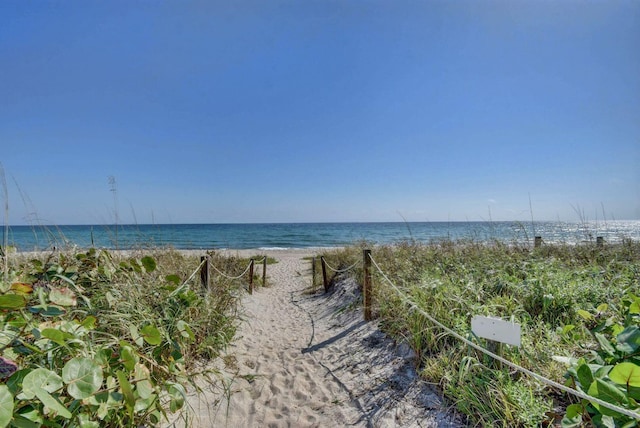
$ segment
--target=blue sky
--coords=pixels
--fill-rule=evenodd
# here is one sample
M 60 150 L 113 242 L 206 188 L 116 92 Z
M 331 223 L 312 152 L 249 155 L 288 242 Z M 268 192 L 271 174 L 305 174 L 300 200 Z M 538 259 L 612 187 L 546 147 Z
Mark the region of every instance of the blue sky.
M 21 1 L 0 1 L 0 159 L 7 179 L 11 224 L 86 224 L 113 222 L 116 209 L 121 223 L 349 221 L 531 220 L 530 204 L 536 220 L 640 219 L 640 1 L 385 1 L 367 0 L 313 1 Z M 112 193 L 108 177 L 115 177 L 117 191 Z

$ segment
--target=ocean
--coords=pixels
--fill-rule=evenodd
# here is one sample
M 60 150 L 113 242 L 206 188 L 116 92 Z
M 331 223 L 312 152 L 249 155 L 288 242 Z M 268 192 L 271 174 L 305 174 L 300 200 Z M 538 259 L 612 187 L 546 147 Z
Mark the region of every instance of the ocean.
M 8 232 L 8 243 L 21 251 L 36 251 L 62 247 L 126 249 L 170 246 L 177 249 L 276 249 L 345 246 L 362 240 L 375 244 L 386 244 L 409 240 L 414 240 L 427 243 L 442 240 L 471 240 L 483 242 L 498 240 L 509 243 L 532 243 L 535 236 L 541 236 L 544 242 L 574 244 L 593 241 L 600 235 L 608 242 L 619 242 L 625 239 L 640 240 L 640 221 L 583 222 L 579 223 L 561 222 L 409 222 L 361 223 L 280 223 L 258 224 L 176 224 L 148 225 L 80 225 L 54 226 L 10 226 Z M 3 242 L 5 232 L 3 227 Z

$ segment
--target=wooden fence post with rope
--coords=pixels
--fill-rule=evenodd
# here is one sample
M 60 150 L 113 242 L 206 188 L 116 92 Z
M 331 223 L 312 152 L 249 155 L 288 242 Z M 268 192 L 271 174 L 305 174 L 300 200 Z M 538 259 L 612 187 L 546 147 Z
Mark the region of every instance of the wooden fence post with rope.
M 201 284 L 204 289 L 207 290 L 209 289 L 209 256 L 207 255 L 205 256 L 201 256 L 200 260 L 202 265 L 200 271 Z
M 326 267 L 326 262 L 324 256 L 321 256 L 321 263 L 322 267 L 323 281 L 325 292 L 326 294 L 329 290 L 329 284 L 327 276 Z
M 263 267 L 262 282 L 262 286 L 265 287 L 266 287 L 266 281 L 267 263 L 267 257 L 265 253 L 263 260 Z
M 254 287 L 253 283 L 254 265 L 254 258 L 250 259 L 249 274 L 249 293 L 252 294 L 253 294 Z
M 367 249 L 363 249 L 363 268 L 364 272 L 363 295 L 363 302 L 364 320 L 369 322 L 372 318 L 371 307 L 372 282 L 371 275 L 371 250 Z

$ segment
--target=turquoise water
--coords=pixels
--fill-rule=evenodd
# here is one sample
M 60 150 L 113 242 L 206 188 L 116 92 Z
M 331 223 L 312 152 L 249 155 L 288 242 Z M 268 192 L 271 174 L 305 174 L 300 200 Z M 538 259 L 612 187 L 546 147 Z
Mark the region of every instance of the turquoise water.
M 67 246 L 129 249 L 153 246 L 171 246 L 178 249 L 221 249 L 330 247 L 346 245 L 364 240 L 374 243 L 392 243 L 410 239 L 426 242 L 448 239 L 471 239 L 477 241 L 498 240 L 508 242 L 531 243 L 534 236 L 542 236 L 545 242 L 564 242 L 570 244 L 594 240 L 598 236 L 603 236 L 607 242 L 619 242 L 624 238 L 640 240 L 640 221 L 611 221 L 596 223 L 536 222 L 447 222 L 375 223 L 285 223 L 263 224 L 182 224 L 160 225 L 106 225 L 54 226 L 13 226 L 9 228 L 8 242 L 20 251 L 45 250 L 50 248 Z

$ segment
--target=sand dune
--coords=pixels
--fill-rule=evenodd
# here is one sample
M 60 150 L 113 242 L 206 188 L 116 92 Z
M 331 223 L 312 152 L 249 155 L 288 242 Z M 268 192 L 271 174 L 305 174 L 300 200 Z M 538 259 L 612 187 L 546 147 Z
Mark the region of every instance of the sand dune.
M 310 292 L 309 261 L 302 258 L 311 254 L 310 250 L 268 251 L 280 262 L 268 267 L 270 287 L 257 289 L 253 295 L 247 295 L 243 301 L 245 319 L 240 328 L 236 341 L 228 348 L 224 357 L 216 363 L 221 372 L 213 383 L 201 378 L 202 392 L 189 394 L 190 411 L 184 414 L 194 427 L 337 427 L 341 426 L 374 427 L 446 427 L 460 426 L 428 384 L 418 379 L 413 368 L 413 356 L 406 346 L 397 346 L 379 331 L 375 322 L 365 323 L 358 305 L 350 305 L 358 296 L 357 286 L 349 282 L 341 283 L 332 293 Z M 174 425 L 185 425 L 184 419 Z

